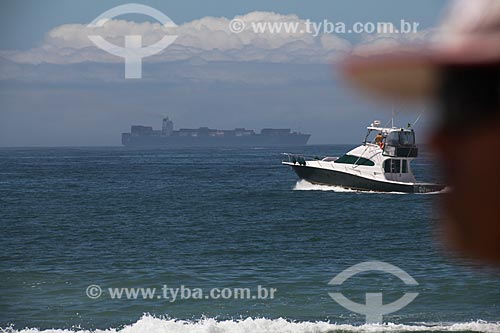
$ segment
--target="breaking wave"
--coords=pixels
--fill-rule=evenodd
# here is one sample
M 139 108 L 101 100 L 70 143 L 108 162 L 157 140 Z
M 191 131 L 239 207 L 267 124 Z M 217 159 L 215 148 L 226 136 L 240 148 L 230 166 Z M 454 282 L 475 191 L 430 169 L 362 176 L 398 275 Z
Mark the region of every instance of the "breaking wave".
M 315 333 L 340 332 L 489 332 L 500 332 L 500 323 L 491 323 L 482 321 L 463 323 L 437 324 L 428 324 L 424 323 L 412 325 L 394 324 L 369 324 L 357 326 L 324 322 L 294 322 L 281 318 L 277 319 L 249 318 L 238 320 L 218 320 L 210 318 L 194 321 L 188 321 L 155 317 L 146 314 L 136 322 L 118 329 L 96 330 L 91 331 L 76 329 L 71 330 L 65 329 L 37 330 L 29 328 L 18 330 L 12 328 L 0 329 L 0 332 L 10 333 L 19 332 L 33 333 L 42 332 L 48 333 L 95 332 L 111 333 L 115 332 L 126 333 L 224 333 Z

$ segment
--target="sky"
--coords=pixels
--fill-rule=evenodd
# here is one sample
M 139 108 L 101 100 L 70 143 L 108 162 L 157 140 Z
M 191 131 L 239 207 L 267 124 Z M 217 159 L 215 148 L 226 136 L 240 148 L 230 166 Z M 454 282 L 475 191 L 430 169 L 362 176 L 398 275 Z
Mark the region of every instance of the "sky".
M 269 127 L 288 128 L 312 134 L 310 143 L 355 143 L 362 140 L 366 126 L 375 119 L 389 119 L 391 106 L 375 102 L 360 95 L 345 83 L 335 70 L 334 63 L 351 54 L 368 54 L 374 50 L 407 42 L 424 41 L 431 38 L 446 5 L 445 0 L 364 0 L 292 1 L 288 0 L 244 1 L 225 0 L 137 1 L 163 12 L 177 24 L 177 28 L 165 29 L 155 19 L 139 15 L 123 15 L 108 22 L 98 33 L 116 45 L 123 45 L 125 34 L 141 35 L 144 45 L 152 45 L 168 33 L 178 35 L 174 43 L 158 54 L 143 59 L 141 79 L 124 79 L 124 59 L 112 55 L 96 47 L 88 38 L 90 31 L 87 25 L 104 11 L 127 2 L 94 0 L 81 1 L 71 0 L 3 0 L 0 4 L 0 146 L 114 146 L 120 144 L 120 133 L 127 131 L 133 123 L 160 127 L 162 117 L 169 116 L 177 128 L 206 126 L 227 129 L 238 127 L 257 129 Z M 356 22 L 391 22 L 398 24 L 402 20 L 419 22 L 419 30 L 416 34 L 398 35 L 376 34 L 323 34 L 257 33 L 251 30 L 251 22 L 322 22 L 326 20 L 334 23 L 343 22 L 348 26 Z M 237 34 L 229 30 L 229 24 L 234 17 L 246 23 L 246 30 Z M 399 123 L 412 122 L 419 114 L 411 113 L 398 116 Z M 419 125 L 424 131 L 429 119 L 424 115 Z

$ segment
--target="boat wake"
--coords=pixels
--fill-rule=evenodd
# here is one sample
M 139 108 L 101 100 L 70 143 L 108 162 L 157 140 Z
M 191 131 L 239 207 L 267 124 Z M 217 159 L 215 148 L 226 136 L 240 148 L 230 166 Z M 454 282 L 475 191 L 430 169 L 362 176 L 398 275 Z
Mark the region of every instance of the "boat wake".
M 95 332 L 111 333 L 115 332 L 126 333 L 141 333 L 145 332 L 152 333 L 160 332 L 177 333 L 204 333 L 208 332 L 227 333 L 253 332 L 266 333 L 279 333 L 283 332 L 296 333 L 313 332 L 317 333 L 338 332 L 465 332 L 500 332 L 500 323 L 490 323 L 481 321 L 464 323 L 436 324 L 424 323 L 412 325 L 394 324 L 369 324 L 358 326 L 343 324 L 335 324 L 327 322 L 296 322 L 284 319 L 249 318 L 237 320 L 225 320 L 219 321 L 212 318 L 203 319 L 198 321 L 188 321 L 155 317 L 147 314 L 134 323 L 119 329 L 95 330 L 91 331 L 76 329 L 71 330 L 57 329 L 46 330 L 30 329 L 15 330 L 11 328 L 5 329 L 0 328 L 0 332 L 17 332 L 34 333 L 38 332 L 65 333 L 76 332 L 80 333 Z
M 338 186 L 325 185 L 321 185 L 313 184 L 303 179 L 298 181 L 297 182 L 292 190 L 297 191 L 329 191 L 342 193 L 342 192 L 374 194 L 408 194 L 410 193 L 398 192 L 387 192 L 367 191 L 363 191 L 345 188 Z M 414 193 L 421 195 L 431 195 L 436 194 L 451 193 L 451 188 L 446 186 L 443 190 L 435 192 L 419 193 Z
M 292 190 L 299 191 L 330 191 L 342 193 L 344 192 L 357 193 L 377 194 L 381 194 L 382 192 L 370 191 L 363 191 L 345 188 L 338 186 L 325 185 L 321 185 L 313 184 L 307 181 L 302 179 L 297 182 Z M 384 192 L 388 194 L 407 194 L 402 192 Z

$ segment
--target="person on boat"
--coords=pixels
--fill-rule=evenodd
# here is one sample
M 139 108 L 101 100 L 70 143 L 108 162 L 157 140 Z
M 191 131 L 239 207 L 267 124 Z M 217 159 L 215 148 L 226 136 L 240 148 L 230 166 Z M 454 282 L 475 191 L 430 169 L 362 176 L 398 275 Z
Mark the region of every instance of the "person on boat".
M 380 131 L 375 138 L 375 142 L 382 150 L 384 146 L 384 142 L 383 144 L 384 137 Z
M 451 3 L 441 30 L 435 40 L 421 45 L 407 45 L 399 49 L 382 49 L 365 57 L 353 56 L 344 61 L 342 69 L 345 77 L 353 84 L 376 96 L 402 101 L 430 101 L 437 105 L 439 122 L 431 142 L 438 154 L 445 176 L 445 183 L 450 185 L 451 191 L 440 196 L 443 226 L 446 243 L 466 256 L 500 264 L 500 166 L 500 0 L 458 0 Z

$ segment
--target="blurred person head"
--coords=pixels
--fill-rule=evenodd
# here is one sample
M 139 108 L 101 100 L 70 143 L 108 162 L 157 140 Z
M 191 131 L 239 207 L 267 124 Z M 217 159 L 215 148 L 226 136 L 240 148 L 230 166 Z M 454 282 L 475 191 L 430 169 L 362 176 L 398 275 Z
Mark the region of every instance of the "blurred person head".
M 452 248 L 470 257 L 500 263 L 500 0 L 464 0 L 452 2 L 436 39 L 425 44 L 389 50 L 382 50 L 378 53 L 363 57 L 351 57 L 343 63 L 344 76 L 351 82 L 367 92 L 394 100 L 411 101 L 428 99 L 437 105 L 439 122 L 431 143 L 438 153 L 445 177 L 445 183 L 451 186 L 450 193 L 442 194 L 444 235 Z

